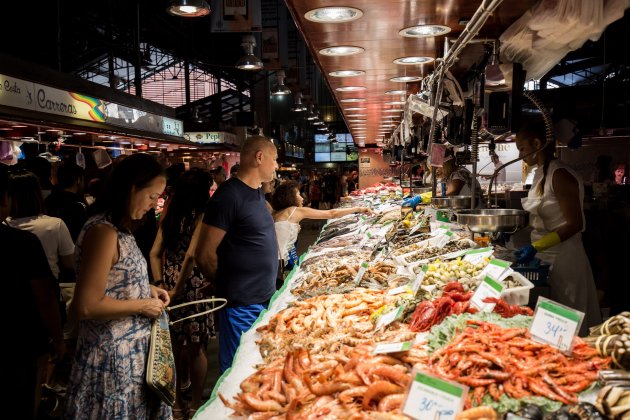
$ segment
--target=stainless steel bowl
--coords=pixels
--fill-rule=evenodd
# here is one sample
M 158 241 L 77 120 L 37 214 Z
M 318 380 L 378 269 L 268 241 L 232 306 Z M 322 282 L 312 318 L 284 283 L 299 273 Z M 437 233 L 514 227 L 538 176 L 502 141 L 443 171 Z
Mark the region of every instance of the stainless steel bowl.
M 432 207 L 440 209 L 471 209 L 471 196 L 449 196 L 447 197 L 431 197 L 431 203 Z
M 528 226 L 529 222 L 529 213 L 523 210 L 511 209 L 476 209 L 472 210 L 463 210 L 456 212 L 456 219 L 459 224 L 467 226 L 470 231 L 478 233 L 503 232 L 508 232 L 513 233 Z

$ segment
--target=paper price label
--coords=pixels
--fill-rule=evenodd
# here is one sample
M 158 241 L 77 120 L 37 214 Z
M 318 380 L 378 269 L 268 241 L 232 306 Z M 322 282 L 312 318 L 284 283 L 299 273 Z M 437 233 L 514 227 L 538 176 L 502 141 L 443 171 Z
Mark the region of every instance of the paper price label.
M 494 309 L 495 303 L 488 303 L 484 302 L 484 298 L 491 297 L 500 298 L 502 292 L 504 288 L 504 286 L 487 275 L 482 282 L 481 282 L 470 301 L 471 305 L 483 312 L 490 312 Z
M 492 259 L 488 264 L 479 274 L 483 277 L 488 276 L 495 280 L 500 281 L 505 277 L 506 277 L 505 272 L 507 271 L 514 272 L 510 268 L 510 262 L 497 259 Z
M 404 342 L 390 343 L 385 343 L 377 344 L 374 349 L 372 354 L 380 354 L 400 352 L 404 351 L 408 351 L 412 346 L 412 342 L 408 341 Z
M 424 264 L 421 271 L 417 275 L 415 279 L 409 284 L 409 288 L 411 289 L 413 295 L 415 295 L 422 284 L 424 278 L 428 270 L 428 266 Z
M 432 231 L 430 236 L 433 237 L 437 236 L 444 233 L 449 230 L 449 227 L 444 225 L 441 225 L 441 226 L 433 230 Z
M 534 318 L 530 327 L 530 332 L 533 339 L 539 342 L 551 345 L 566 353 L 571 353 L 575 337 L 579 331 L 584 315 L 584 313 L 565 306 L 545 298 L 539 297 L 536 308 Z
M 412 374 L 413 381 L 408 391 L 403 408 L 402 413 L 415 419 L 431 419 L 448 420 L 455 419 L 456 414 L 462 409 L 468 391 L 467 387 L 454 382 L 442 379 L 421 371 L 414 370 Z
M 354 281 L 357 286 L 360 282 L 364 274 L 368 267 L 368 263 L 364 262 L 363 262 L 361 263 L 360 264 L 359 269 L 354 280 Z
M 442 234 L 443 235 L 436 237 L 438 238 L 435 244 L 436 247 L 440 249 L 442 248 L 450 241 L 453 234 L 451 231 L 447 231 Z
M 409 235 L 411 235 L 416 232 L 419 228 L 423 226 L 424 225 L 420 222 L 417 222 L 411 229 L 409 232 Z
M 390 324 L 400 317 L 404 308 L 401 306 L 381 316 L 378 321 L 375 327 L 375 330 L 379 330 Z
M 395 295 L 405 293 L 411 293 L 411 291 L 409 287 L 409 285 L 404 285 L 393 289 L 391 289 L 386 293 L 389 295 Z
M 463 260 L 471 263 L 476 264 L 483 261 L 484 258 L 489 257 L 493 254 L 493 248 L 480 248 L 478 249 L 469 250 L 464 254 Z

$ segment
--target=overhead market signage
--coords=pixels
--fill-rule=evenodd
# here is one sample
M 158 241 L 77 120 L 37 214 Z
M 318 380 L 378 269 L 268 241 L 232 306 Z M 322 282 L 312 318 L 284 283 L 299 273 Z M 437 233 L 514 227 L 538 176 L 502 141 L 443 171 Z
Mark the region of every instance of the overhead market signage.
M 84 120 L 181 137 L 183 133 L 183 121 L 162 116 L 75 92 L 59 89 L 9 76 L 0 74 L 0 104 L 13 107 L 69 117 Z
M 183 134 L 185 139 L 193 142 L 205 144 L 222 144 L 226 143 L 231 144 L 236 144 L 236 135 L 231 133 L 223 132 L 187 132 Z

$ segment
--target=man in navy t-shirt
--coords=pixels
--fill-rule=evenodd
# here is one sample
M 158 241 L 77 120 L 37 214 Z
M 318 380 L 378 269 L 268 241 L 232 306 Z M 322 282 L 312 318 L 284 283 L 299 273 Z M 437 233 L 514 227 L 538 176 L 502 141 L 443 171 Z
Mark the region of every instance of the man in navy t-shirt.
M 219 360 L 221 373 L 230 367 L 242 334 L 249 329 L 274 293 L 277 270 L 278 248 L 273 219 L 267 208 L 261 183 L 272 181 L 275 177 L 277 154 L 276 146 L 267 138 L 260 136 L 248 137 L 242 147 L 238 173 L 220 185 L 208 204 L 200 231 L 199 245 L 196 249 L 196 261 L 205 277 L 215 285 L 218 296 L 228 299 L 228 305 L 219 312 Z

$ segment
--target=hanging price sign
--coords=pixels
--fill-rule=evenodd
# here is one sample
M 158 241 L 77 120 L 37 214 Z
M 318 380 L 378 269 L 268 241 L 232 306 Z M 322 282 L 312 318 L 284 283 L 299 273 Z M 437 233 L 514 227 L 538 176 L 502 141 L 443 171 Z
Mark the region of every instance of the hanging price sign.
M 533 321 L 530 327 L 530 332 L 533 339 L 539 342 L 548 344 L 567 354 L 571 353 L 575 337 L 578 333 L 584 316 L 584 313 L 565 306 L 543 297 L 539 297 L 537 304 Z
M 413 381 L 409 388 L 403 408 L 402 413 L 415 419 L 431 419 L 448 420 L 455 419 L 456 414 L 461 411 L 469 388 L 455 382 L 446 380 L 415 369 L 412 374 Z

